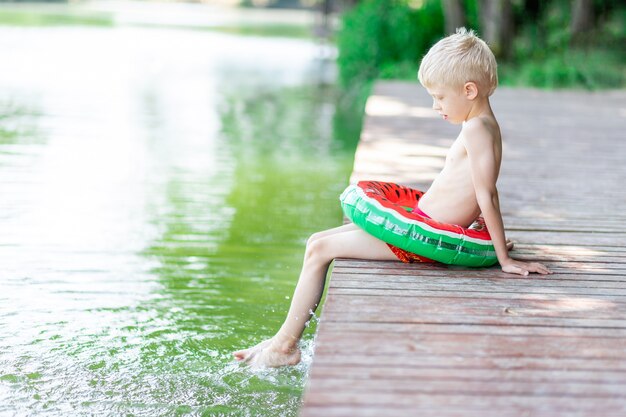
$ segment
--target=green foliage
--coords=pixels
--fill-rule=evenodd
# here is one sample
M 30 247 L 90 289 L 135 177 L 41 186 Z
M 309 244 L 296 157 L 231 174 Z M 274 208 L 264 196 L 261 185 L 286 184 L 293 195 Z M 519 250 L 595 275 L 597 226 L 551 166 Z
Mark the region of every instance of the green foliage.
M 540 59 L 530 59 L 513 64 L 507 63 L 500 67 L 500 80 L 502 85 L 523 86 L 530 86 L 544 88 L 583 88 L 592 90 L 604 88 L 616 88 L 623 87 L 626 83 L 626 74 L 624 68 L 624 59 L 611 51 L 603 50 L 594 50 L 588 51 L 576 49 L 557 52 Z
M 419 59 L 417 62 L 413 60 L 406 60 L 398 62 L 389 62 L 383 65 L 380 70 L 378 77 L 382 79 L 392 79 L 410 81 L 416 81 L 417 79 L 416 75 L 418 67 L 417 66 Z
M 550 0 L 544 1 L 512 0 L 516 35 L 505 60 L 499 60 L 500 79 L 501 85 L 527 86 L 546 88 L 622 88 L 626 86 L 626 50 L 622 47 L 626 42 L 625 26 L 626 20 L 626 7 L 618 0 L 595 0 L 594 7 L 596 28 L 592 31 L 573 37 L 571 33 L 571 2 L 567 0 Z M 338 37 L 340 79 L 343 85 L 356 83 L 375 78 L 414 80 L 421 57 L 433 43 L 444 34 L 443 17 L 440 1 L 423 1 L 420 8 L 411 8 L 409 0 L 364 0 L 343 15 L 343 25 Z M 480 1 L 468 0 L 464 2 L 468 28 L 475 28 L 480 35 Z
M 415 67 L 413 71 L 415 74 L 417 63 L 430 45 L 443 34 L 443 15 L 439 1 L 424 1 L 420 8 L 412 8 L 407 0 L 365 0 L 343 15 L 342 27 L 337 36 L 339 55 L 338 61 L 341 81 L 343 85 L 375 78 L 380 74 L 381 68 L 391 68 L 398 63 L 412 62 Z
M 564 0 L 553 0 L 548 2 L 541 2 L 536 17 L 528 14 L 521 3 L 514 9 L 517 30 L 510 61 L 501 63 L 500 80 L 503 85 L 528 86 L 544 88 L 582 88 L 591 89 L 624 87 L 626 83 L 626 73 L 625 69 L 626 53 L 622 46 L 626 40 L 624 29 L 625 8 L 614 1 L 596 1 L 596 27 L 593 31 L 573 37 L 570 29 L 571 19 L 571 3 Z

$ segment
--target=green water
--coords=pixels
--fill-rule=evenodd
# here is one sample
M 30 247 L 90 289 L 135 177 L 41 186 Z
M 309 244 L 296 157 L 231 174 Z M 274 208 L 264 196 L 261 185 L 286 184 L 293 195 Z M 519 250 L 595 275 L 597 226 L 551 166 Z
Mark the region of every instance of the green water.
M 0 392 L 0 415 L 238 415 L 296 416 L 311 357 L 315 321 L 304 335 L 304 362 L 295 368 L 252 372 L 231 360 L 231 351 L 252 345 L 274 334 L 284 318 L 297 278 L 306 239 L 312 232 L 341 224 L 338 195 L 348 182 L 358 127 L 353 106 L 334 89 L 334 62 L 319 59 L 319 49 L 312 41 L 274 38 L 241 37 L 211 32 L 137 28 L 0 27 L 0 50 L 4 51 L 0 71 Z

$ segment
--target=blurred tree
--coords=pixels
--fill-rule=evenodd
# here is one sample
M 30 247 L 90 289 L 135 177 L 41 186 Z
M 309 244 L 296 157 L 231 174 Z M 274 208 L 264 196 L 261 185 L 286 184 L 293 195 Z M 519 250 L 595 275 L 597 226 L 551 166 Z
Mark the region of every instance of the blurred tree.
M 445 17 L 445 26 L 446 34 L 450 34 L 455 32 L 456 28 L 463 27 L 468 25 L 468 13 L 470 9 L 477 10 L 481 36 L 490 46 L 498 58 L 508 58 L 511 50 L 509 47 L 514 37 L 514 26 L 513 11 L 511 0 L 441 0 L 442 7 Z M 533 3 L 528 6 L 538 11 L 539 7 L 539 0 L 527 0 L 526 3 Z
M 572 17 L 570 29 L 573 37 L 574 36 L 591 31 L 594 27 L 594 13 L 593 0 L 574 0 L 572 4 Z
M 509 47 L 513 39 L 514 33 L 513 16 L 511 2 L 510 0 L 479 0 L 479 16 L 482 38 L 488 43 L 497 58 L 509 58 L 512 48 Z
M 446 34 L 450 34 L 455 33 L 457 28 L 466 26 L 467 22 L 465 9 L 463 0 L 442 0 L 442 6 L 444 11 L 445 19 L 445 26 Z

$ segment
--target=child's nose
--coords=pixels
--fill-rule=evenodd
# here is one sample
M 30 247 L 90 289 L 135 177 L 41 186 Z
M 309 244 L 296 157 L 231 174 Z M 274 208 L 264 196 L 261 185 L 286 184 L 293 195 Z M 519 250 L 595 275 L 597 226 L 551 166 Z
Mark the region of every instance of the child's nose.
M 432 106 L 433 110 L 439 110 L 440 108 L 440 107 L 436 101 L 433 101 L 433 105 Z

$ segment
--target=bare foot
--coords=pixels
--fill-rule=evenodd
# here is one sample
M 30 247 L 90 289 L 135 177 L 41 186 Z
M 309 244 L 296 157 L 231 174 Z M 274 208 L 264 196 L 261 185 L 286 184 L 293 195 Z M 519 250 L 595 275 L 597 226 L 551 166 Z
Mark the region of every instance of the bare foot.
M 264 341 L 251 348 L 234 352 L 233 353 L 236 360 L 247 364 L 252 368 L 277 367 L 295 365 L 299 363 L 301 359 L 301 352 L 297 345 L 292 343 L 285 343 L 281 344 L 277 342 L 273 338 Z
M 250 360 L 252 356 L 261 351 L 271 343 L 272 339 L 268 339 L 253 347 L 246 349 L 233 352 L 234 357 L 238 361 L 242 361 L 246 362 Z
M 506 239 L 506 246 L 508 251 L 509 251 L 513 250 L 514 246 L 514 244 L 510 239 Z

